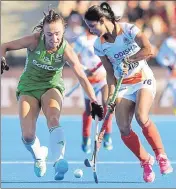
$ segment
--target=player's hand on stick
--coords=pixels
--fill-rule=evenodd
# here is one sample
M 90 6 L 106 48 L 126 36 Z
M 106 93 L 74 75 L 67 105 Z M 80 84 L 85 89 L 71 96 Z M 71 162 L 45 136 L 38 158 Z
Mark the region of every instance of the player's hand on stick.
M 130 65 L 129 57 L 127 57 L 123 59 L 121 63 L 118 67 L 118 72 L 119 70 L 120 75 L 127 75 L 129 70 L 129 63 Z
M 91 114 L 93 119 L 95 119 L 96 114 L 101 122 L 102 118 L 103 119 L 104 114 L 104 110 L 102 105 L 100 105 L 96 102 L 92 102 L 91 105 L 92 109 Z
M 116 105 L 116 103 L 114 103 L 110 101 L 109 100 L 108 106 L 107 106 L 110 112 L 113 113 Z
M 110 113 L 113 113 L 116 105 L 116 102 L 112 102 L 112 96 L 110 96 L 107 101 L 106 104 L 107 107 Z
M 123 73 L 120 75 L 127 75 L 128 73 L 129 68 L 127 64 L 124 64 L 123 67 Z
M 1 74 L 3 74 L 4 70 L 8 71 L 9 69 L 9 67 L 6 63 L 6 59 L 3 57 L 1 57 Z
M 122 61 L 124 65 L 127 65 L 131 63 L 130 59 L 127 55 L 127 57 L 125 57 Z

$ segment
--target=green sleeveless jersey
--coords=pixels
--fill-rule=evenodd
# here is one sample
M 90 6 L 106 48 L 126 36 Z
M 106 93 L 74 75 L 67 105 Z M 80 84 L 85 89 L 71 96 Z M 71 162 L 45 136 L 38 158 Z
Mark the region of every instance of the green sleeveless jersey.
M 37 47 L 34 51 L 27 50 L 27 54 L 25 66 L 24 70 L 21 76 L 20 75 L 20 80 L 17 89 L 19 92 L 22 91 L 28 91 L 44 89 L 57 88 L 59 89 L 61 93 L 63 93 L 65 89 L 64 84 L 62 77 L 62 73 L 64 64 L 65 64 L 63 58 L 64 51 L 67 43 L 65 39 L 59 49 L 54 53 L 50 54 L 51 53 L 47 53 L 44 43 L 44 37 L 43 33 L 41 33 L 39 43 Z

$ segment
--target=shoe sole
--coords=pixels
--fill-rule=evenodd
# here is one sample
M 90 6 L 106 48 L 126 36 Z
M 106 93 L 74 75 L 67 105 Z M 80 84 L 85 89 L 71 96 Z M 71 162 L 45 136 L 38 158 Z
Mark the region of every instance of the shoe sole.
M 42 177 L 46 174 L 46 170 L 44 173 L 42 173 L 40 168 L 37 166 L 36 167 L 36 163 L 35 162 L 34 169 L 35 175 L 38 177 Z
M 62 159 L 58 161 L 55 165 L 55 170 L 56 174 L 55 172 L 55 178 L 53 179 L 58 180 L 63 180 L 64 178 L 65 173 L 68 171 L 68 162 L 66 160 Z
M 173 172 L 173 168 L 169 168 L 167 171 L 160 173 L 164 176 Z
M 43 177 L 46 173 L 46 171 L 42 174 L 39 172 L 41 172 L 39 168 L 36 166 L 36 162 L 35 161 L 34 167 L 34 171 L 36 176 L 39 177 Z M 47 170 L 46 162 L 48 158 L 48 149 L 49 148 L 45 147 L 46 149 L 46 155 L 44 160 L 45 162 L 46 170 Z
M 149 181 L 150 180 L 147 181 L 143 178 L 146 183 L 150 183 L 154 182 L 155 178 L 155 173 L 153 171 L 153 179 Z

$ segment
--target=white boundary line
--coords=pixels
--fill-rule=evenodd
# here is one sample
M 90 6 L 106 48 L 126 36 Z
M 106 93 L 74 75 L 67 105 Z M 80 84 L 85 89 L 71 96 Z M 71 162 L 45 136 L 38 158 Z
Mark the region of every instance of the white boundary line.
M 100 161 L 96 163 L 100 164 L 138 164 L 141 162 L 137 161 Z M 29 161 L 2 161 L 1 164 L 32 164 L 35 162 Z M 69 164 L 84 164 L 84 162 L 82 161 L 68 161 Z M 47 164 L 52 164 L 55 162 L 48 161 Z M 176 164 L 176 161 L 171 161 L 171 164 Z
M 155 122 L 157 122 L 159 128 L 160 127 L 166 126 L 163 124 L 164 125 L 160 125 L 161 121 L 163 123 L 171 123 L 176 122 L 176 116 L 174 115 L 164 115 L 160 114 L 162 115 L 150 115 L 151 119 Z M 62 115 L 60 119 L 60 122 L 70 122 L 70 118 L 72 122 L 80 122 L 81 118 L 80 115 Z M 7 119 L 11 118 L 14 119 L 12 118 L 18 119 L 18 115 L 1 115 L 1 119 Z M 133 118 L 132 123 L 137 124 L 136 120 L 134 119 L 136 118 Z M 40 114 L 39 119 L 43 119 L 44 117 L 44 115 L 41 115 Z M 112 121 L 114 125 L 115 124 L 116 124 L 115 118 L 114 117 Z M 171 127 L 175 126 L 175 124 L 171 124 Z M 2 123 L 1 124 L 2 126 Z

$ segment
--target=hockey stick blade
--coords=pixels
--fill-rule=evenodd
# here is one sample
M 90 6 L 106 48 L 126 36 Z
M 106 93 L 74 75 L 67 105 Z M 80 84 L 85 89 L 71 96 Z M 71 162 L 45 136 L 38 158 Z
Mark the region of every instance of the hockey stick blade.
M 86 167 L 92 167 L 93 163 L 92 160 L 85 159 L 84 163 Z

